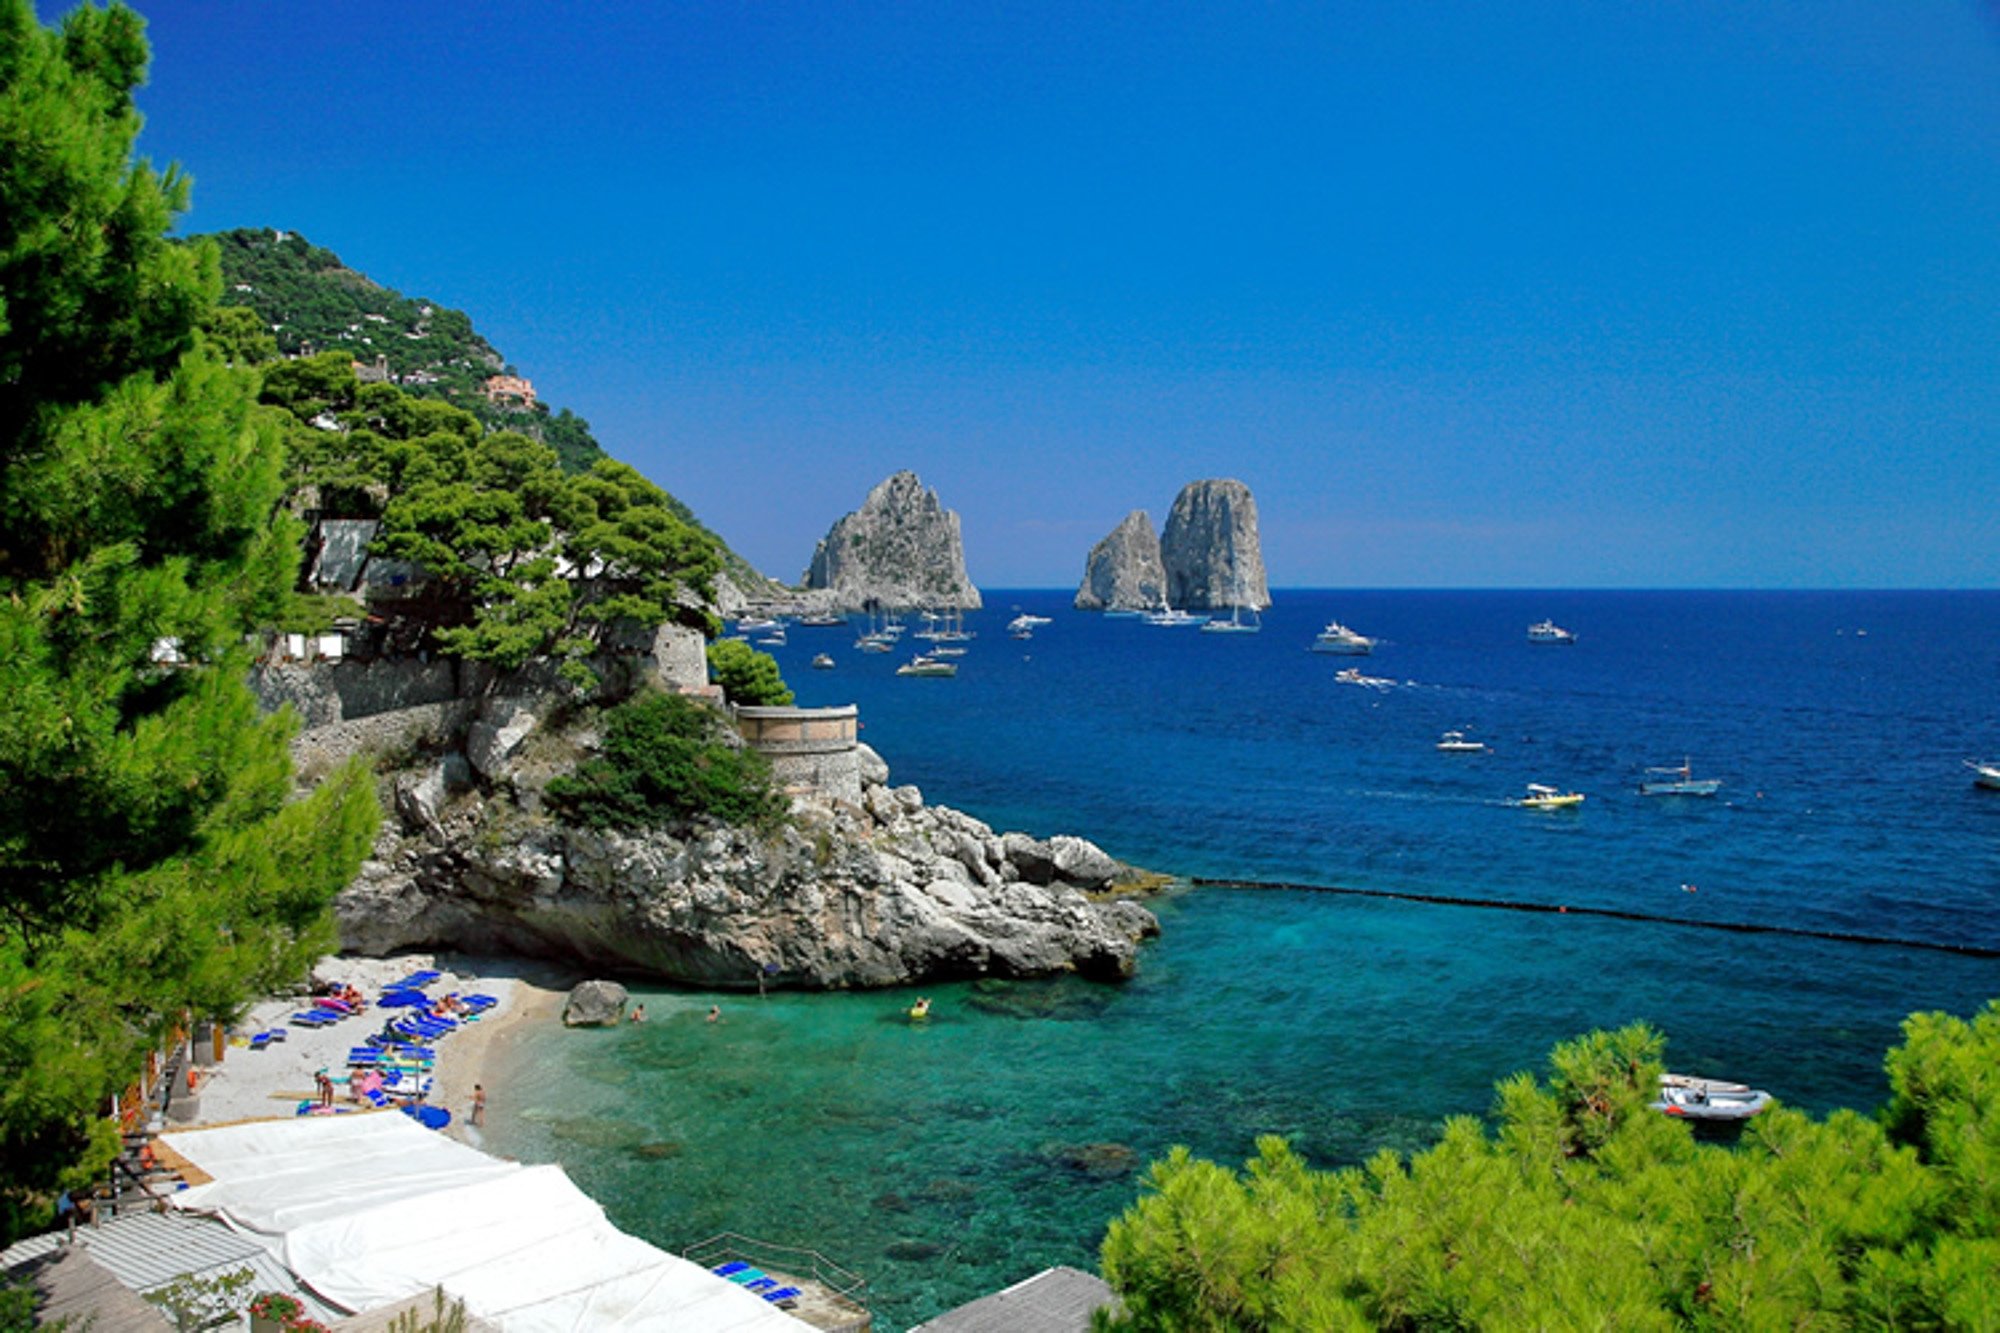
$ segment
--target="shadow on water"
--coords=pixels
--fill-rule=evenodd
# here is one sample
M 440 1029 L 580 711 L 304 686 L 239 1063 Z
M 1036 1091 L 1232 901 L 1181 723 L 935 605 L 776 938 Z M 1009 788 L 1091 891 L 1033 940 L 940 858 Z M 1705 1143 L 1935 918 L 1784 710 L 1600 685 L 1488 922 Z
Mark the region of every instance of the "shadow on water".
M 984 979 L 971 984 L 964 1003 L 984 1014 L 1026 1021 L 1082 1022 L 1099 1018 L 1116 998 L 1103 984 L 1067 977 L 1045 981 L 1019 981 Z

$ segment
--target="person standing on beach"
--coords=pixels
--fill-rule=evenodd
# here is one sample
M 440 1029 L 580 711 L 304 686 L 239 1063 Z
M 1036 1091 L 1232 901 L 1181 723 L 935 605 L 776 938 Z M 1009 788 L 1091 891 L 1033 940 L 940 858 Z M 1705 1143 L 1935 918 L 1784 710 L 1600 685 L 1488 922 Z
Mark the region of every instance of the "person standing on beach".
M 482 1085 L 475 1084 L 472 1095 L 469 1123 L 475 1127 L 483 1126 L 486 1102 L 486 1096 Z

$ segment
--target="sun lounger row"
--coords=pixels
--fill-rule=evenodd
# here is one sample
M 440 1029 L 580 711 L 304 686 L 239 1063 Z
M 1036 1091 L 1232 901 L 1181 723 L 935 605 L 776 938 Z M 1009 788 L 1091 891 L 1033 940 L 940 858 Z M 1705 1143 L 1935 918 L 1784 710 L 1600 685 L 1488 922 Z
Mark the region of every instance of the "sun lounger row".
M 760 1295 L 767 1301 L 785 1307 L 792 1305 L 803 1292 L 797 1286 L 781 1286 L 779 1281 L 747 1263 L 733 1261 L 710 1269 L 713 1273 Z
M 288 1037 L 285 1029 L 281 1027 L 253 1034 L 248 1042 L 251 1050 L 262 1050 L 274 1043 L 284 1042 Z

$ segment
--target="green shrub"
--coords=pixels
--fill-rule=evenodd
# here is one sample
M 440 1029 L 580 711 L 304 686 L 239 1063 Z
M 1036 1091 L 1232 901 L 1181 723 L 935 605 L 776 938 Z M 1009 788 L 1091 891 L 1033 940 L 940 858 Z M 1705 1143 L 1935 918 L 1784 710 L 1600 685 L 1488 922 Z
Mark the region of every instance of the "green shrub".
M 729 745 L 726 719 L 711 707 L 675 694 L 645 693 L 606 712 L 602 720 L 602 754 L 584 762 L 570 775 L 553 780 L 546 789 L 550 805 L 566 822 L 596 829 L 670 828 L 704 816 L 729 824 L 772 828 L 783 818 L 788 804 L 774 784 L 767 760 L 753 751 Z
M 723 639 L 710 644 L 707 653 L 711 674 L 732 703 L 749 706 L 788 706 L 794 702 L 794 692 L 784 683 L 776 659 L 738 640 Z

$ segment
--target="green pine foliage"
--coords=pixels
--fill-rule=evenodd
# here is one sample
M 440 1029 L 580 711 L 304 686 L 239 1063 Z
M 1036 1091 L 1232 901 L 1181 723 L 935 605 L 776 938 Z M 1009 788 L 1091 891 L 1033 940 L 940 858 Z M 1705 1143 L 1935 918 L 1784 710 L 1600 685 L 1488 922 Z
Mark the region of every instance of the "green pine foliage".
M 1522 1073 L 1498 1085 L 1493 1132 L 1470 1118 L 1449 1121 L 1438 1145 L 1406 1160 L 1385 1151 L 1360 1169 L 1311 1171 L 1280 1138 L 1266 1138 L 1240 1174 L 1177 1150 L 1148 1170 L 1143 1196 L 1107 1233 L 1103 1271 L 1123 1298 L 1123 1314 L 1098 1316 L 1098 1330 L 1480 1329 L 1669 1329 L 1842 1328 L 1991 1330 L 2000 1327 L 2000 1184 L 2000 1001 L 1969 1023 L 1942 1015 L 1916 1015 L 1904 1024 L 1905 1042 L 1887 1057 L 1894 1096 L 1876 1121 L 1842 1110 L 1822 1121 L 1779 1107 L 1756 1117 L 1737 1146 L 1697 1142 L 1687 1125 L 1646 1108 L 1656 1091 L 1664 1042 L 1643 1025 L 1568 1041 L 1554 1050 L 1546 1083 Z
M 421 592 L 402 612 L 422 624 L 420 638 L 443 652 L 513 670 L 538 657 L 558 660 L 565 677 L 584 689 L 595 683 L 586 660 L 609 650 L 646 646 L 652 628 L 673 619 L 713 632 L 716 623 L 706 610 L 722 560 L 714 541 L 673 498 L 629 466 L 603 457 L 582 473 L 567 473 L 549 445 L 516 431 L 489 431 L 471 414 L 440 400 L 415 397 L 388 383 L 360 383 L 348 354 L 337 352 L 270 365 L 263 372 L 263 400 L 287 413 L 292 504 L 330 518 L 378 519 L 374 553 L 410 563 L 423 571 Z
M 407 297 L 345 266 L 335 254 L 298 236 L 260 228 L 216 234 L 225 291 L 206 333 L 241 363 L 283 355 L 294 364 L 317 364 L 321 371 L 286 376 L 291 387 L 278 391 L 294 409 L 303 406 L 298 380 L 325 382 L 328 367 L 385 358 L 404 395 L 454 406 L 488 431 L 523 434 L 551 448 L 563 473 L 580 476 L 608 459 L 586 420 L 566 407 L 551 410 L 544 402 L 529 410 L 489 403 L 481 387 L 488 377 L 507 368 L 501 355 L 474 329 L 469 316 L 425 299 Z M 684 503 L 661 491 L 674 518 L 714 545 L 721 565 L 738 587 L 753 593 L 778 589 L 701 522 Z M 352 407 L 352 386 L 338 409 Z
M 684 830 L 706 819 L 769 830 L 783 820 L 788 803 L 774 785 L 768 762 L 735 738 L 723 714 L 707 704 L 675 694 L 647 692 L 606 711 L 601 718 L 601 753 L 581 764 L 573 774 L 553 780 L 545 790 L 551 808 L 567 822 L 589 828 L 626 830 L 657 829 Z
M 148 59 L 140 19 L 126 7 L 81 8 L 47 31 L 24 0 L 0 0 L 0 494 L 0 1006 L 0 1233 L 30 1220 L 37 1195 L 100 1170 L 116 1143 L 101 1110 L 135 1075 L 144 1051 L 177 1021 L 229 1017 L 251 996 L 296 976 L 331 940 L 327 903 L 361 864 L 379 816 L 368 773 L 349 766 L 304 799 L 292 800 L 289 715 L 261 717 L 247 686 L 246 636 L 289 608 L 302 532 L 284 511 L 283 422 L 257 403 L 258 377 L 200 331 L 217 287 L 213 248 L 169 243 L 164 234 L 187 200 L 186 179 L 130 160 L 138 122 L 129 99 Z
M 739 640 L 723 639 L 710 644 L 706 651 L 713 681 L 722 686 L 726 697 L 733 703 L 752 706 L 790 706 L 794 701 L 794 692 L 785 684 L 776 659 Z

